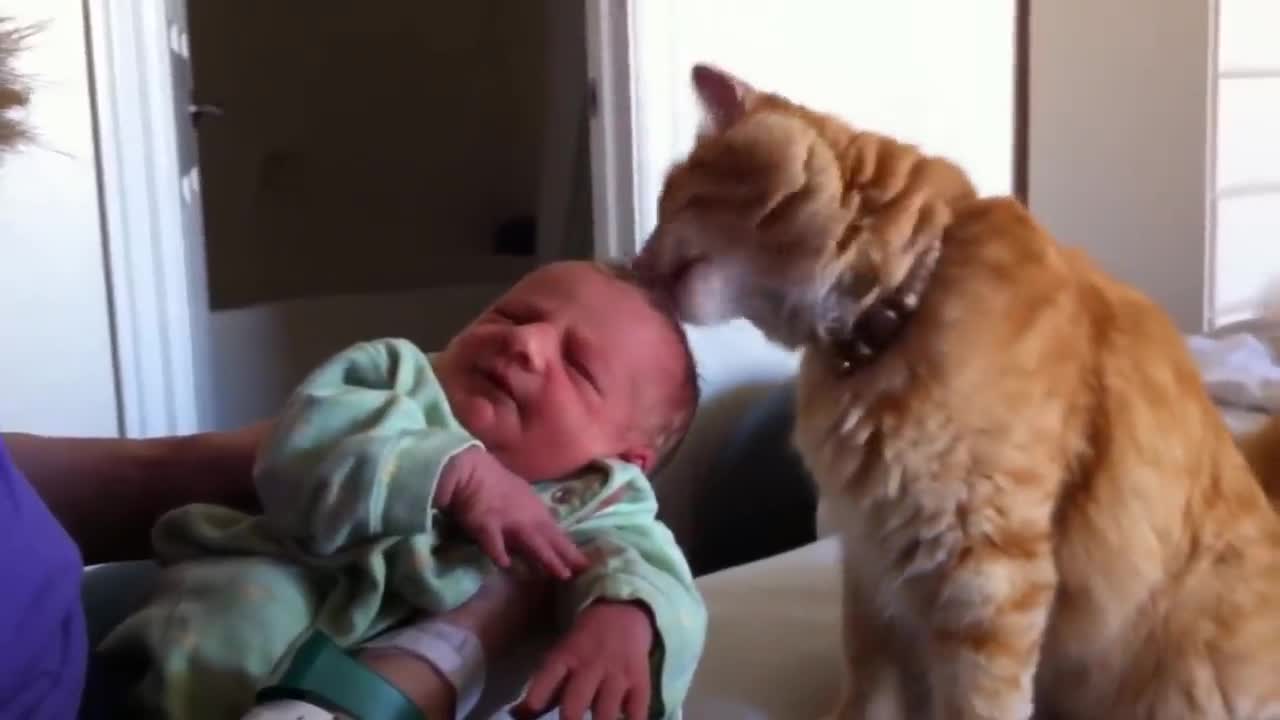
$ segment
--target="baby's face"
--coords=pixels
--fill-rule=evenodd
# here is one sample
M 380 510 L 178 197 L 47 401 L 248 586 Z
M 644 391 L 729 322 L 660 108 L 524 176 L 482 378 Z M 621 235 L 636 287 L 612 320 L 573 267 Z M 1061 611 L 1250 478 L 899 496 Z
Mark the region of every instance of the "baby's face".
M 654 390 L 682 381 L 684 356 L 678 335 L 638 289 L 583 261 L 551 264 L 528 275 L 451 341 L 435 359 L 435 369 L 457 419 L 509 468 L 532 482 L 562 476 L 597 458 L 619 457 L 649 469 L 654 459 L 652 440 L 641 433 L 643 413 L 662 412 L 661 404 L 646 401 L 651 396 L 670 396 Z

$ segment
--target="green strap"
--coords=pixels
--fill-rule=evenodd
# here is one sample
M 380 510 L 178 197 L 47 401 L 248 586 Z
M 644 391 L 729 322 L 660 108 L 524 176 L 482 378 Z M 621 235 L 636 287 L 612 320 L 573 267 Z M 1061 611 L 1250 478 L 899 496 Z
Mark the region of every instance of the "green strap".
M 258 704 L 279 700 L 292 700 L 306 702 L 361 720 L 426 720 L 421 711 L 398 689 L 380 675 L 350 656 L 323 632 L 314 631 L 297 650 L 288 667 L 276 683 L 259 691 L 256 698 Z

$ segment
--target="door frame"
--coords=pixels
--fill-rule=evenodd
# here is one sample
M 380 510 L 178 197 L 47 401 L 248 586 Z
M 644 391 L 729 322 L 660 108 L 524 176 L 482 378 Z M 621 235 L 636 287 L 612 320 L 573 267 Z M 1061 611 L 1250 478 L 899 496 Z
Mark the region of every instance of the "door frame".
M 122 432 L 126 438 L 182 434 L 208 429 L 211 412 L 200 369 L 209 365 L 198 353 L 207 352 L 207 301 L 192 269 L 203 267 L 203 226 L 184 221 L 183 206 L 199 202 L 199 172 L 184 176 L 179 150 L 184 133 L 195 132 L 185 121 L 191 99 L 175 97 L 174 74 L 190 56 L 188 35 L 167 2 L 124 3 L 111 0 L 85 0 L 90 70 L 93 87 L 102 212 Z M 580 0 L 585 3 L 588 73 L 591 101 L 590 135 L 595 256 L 602 259 L 630 255 L 636 247 L 635 184 L 633 180 L 630 37 L 633 0 Z
M 123 433 L 130 437 L 181 434 L 205 429 L 209 414 L 199 375 L 202 317 L 207 315 L 207 299 L 192 280 L 191 268 L 203 262 L 203 229 L 184 221 L 183 204 L 199 203 L 199 172 L 183 177 L 179 151 L 182 134 L 194 132 L 184 120 L 190 99 L 175 97 L 173 74 L 189 57 L 187 33 L 162 2 L 122 3 L 109 0 L 86 0 L 100 167 L 103 216 Z M 653 85 L 661 74 L 644 68 L 670 55 L 668 47 L 634 47 L 636 25 L 655 21 L 674 0 L 646 0 L 641 17 L 637 0 L 580 0 L 585 3 L 587 72 L 591 98 L 590 134 L 594 241 L 596 259 L 626 258 L 639 250 L 645 209 L 657 199 L 645 197 L 636 172 L 655 173 L 665 169 L 637 167 L 636 143 L 640 134 L 669 134 L 673 120 L 643 114 L 635 98 L 664 89 Z M 1026 198 L 1028 72 L 1027 51 L 1029 0 L 1018 0 L 1015 110 L 1014 191 Z
M 632 42 L 636 0 L 583 0 L 586 4 L 586 46 L 589 90 L 592 205 L 595 255 L 597 259 L 615 259 L 633 255 L 637 248 L 638 207 L 637 186 L 634 177 L 635 164 L 636 120 L 633 50 Z M 643 0 L 647 3 L 661 3 L 669 0 Z
M 202 247 L 203 237 L 188 237 L 192 230 L 183 217 L 183 206 L 199 196 L 198 173 L 184 179 L 179 160 L 179 118 L 185 115 L 186 99 L 173 97 L 174 55 L 189 56 L 188 39 L 180 26 L 170 21 L 164 2 L 116 2 L 112 0 L 86 0 L 85 6 L 104 238 L 122 433 L 127 438 L 193 433 L 200 430 L 202 413 L 195 359 L 194 313 L 200 309 L 190 281 L 188 249 Z

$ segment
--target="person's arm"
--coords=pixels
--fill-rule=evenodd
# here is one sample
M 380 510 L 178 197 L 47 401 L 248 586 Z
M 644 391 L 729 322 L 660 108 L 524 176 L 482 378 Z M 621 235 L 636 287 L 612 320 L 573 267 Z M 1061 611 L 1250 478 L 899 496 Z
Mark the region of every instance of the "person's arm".
M 257 448 L 271 426 L 271 421 L 264 421 L 238 430 L 144 440 L 48 437 L 6 432 L 1 437 L 17 465 L 79 547 L 86 564 L 146 558 L 150 556 L 150 532 L 159 516 L 175 508 L 199 501 L 252 510 L 256 503 L 251 472 Z

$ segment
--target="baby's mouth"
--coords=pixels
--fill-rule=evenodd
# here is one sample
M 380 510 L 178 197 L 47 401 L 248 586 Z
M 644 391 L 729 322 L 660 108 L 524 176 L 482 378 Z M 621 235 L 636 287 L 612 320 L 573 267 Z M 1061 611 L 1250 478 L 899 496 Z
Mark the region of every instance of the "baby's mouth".
M 508 378 L 502 373 L 492 368 L 486 367 L 477 367 L 476 372 L 481 380 L 490 390 L 494 391 L 505 399 L 513 403 L 515 402 L 515 394 L 512 386 Z

